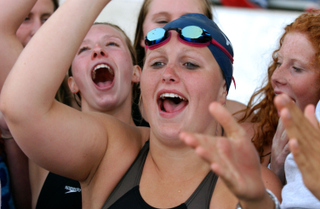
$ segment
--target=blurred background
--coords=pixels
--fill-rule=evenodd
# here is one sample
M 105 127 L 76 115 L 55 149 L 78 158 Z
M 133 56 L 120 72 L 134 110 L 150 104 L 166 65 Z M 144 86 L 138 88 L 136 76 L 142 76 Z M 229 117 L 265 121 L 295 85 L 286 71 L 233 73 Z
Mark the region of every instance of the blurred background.
M 298 16 L 305 11 L 320 8 L 320 1 L 310 0 L 211 0 L 214 4 L 212 8 L 214 19 L 219 26 L 231 40 L 234 50 L 234 75 L 236 87 L 232 84 L 228 97 L 230 99 L 238 101 L 246 104 L 255 89 L 261 86 L 266 76 L 268 66 L 271 61 L 272 52 L 276 49 L 279 44 L 279 37 L 283 32 L 284 26 L 291 22 Z M 143 0 L 112 0 L 105 8 L 97 19 L 97 21 L 101 21 L 110 22 L 119 25 L 128 35 L 133 41 L 137 18 Z M 60 0 L 60 4 L 63 4 L 64 0 Z

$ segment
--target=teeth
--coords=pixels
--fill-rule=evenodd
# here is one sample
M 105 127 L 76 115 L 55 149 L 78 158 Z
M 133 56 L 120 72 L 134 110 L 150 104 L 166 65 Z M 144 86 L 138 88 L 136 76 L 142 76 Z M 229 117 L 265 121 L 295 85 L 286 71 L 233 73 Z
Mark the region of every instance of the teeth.
M 172 93 L 163 93 L 165 94 L 161 94 L 160 97 L 161 99 L 170 98 L 178 98 L 182 100 L 184 100 L 186 99 L 176 94 Z
M 96 75 L 96 70 L 103 68 L 109 69 L 108 70 L 111 75 L 114 75 L 114 73 L 110 67 L 108 65 L 104 64 L 101 64 L 97 65 L 94 69 L 92 74 L 92 78 L 95 79 Z

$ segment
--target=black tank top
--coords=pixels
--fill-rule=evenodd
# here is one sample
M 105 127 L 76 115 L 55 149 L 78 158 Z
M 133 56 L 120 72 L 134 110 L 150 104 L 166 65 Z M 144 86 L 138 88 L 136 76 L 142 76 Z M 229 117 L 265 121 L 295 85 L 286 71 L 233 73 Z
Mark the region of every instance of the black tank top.
M 143 168 L 149 149 L 149 141 L 147 141 L 134 162 L 116 187 L 108 198 L 104 205 L 101 209 L 156 209 L 145 202 L 142 197 L 139 190 L 139 184 L 142 173 Z M 209 172 L 202 182 L 194 192 L 188 199 L 187 201 L 178 206 L 172 209 L 205 209 L 209 208 L 212 196 L 218 177 L 213 172 Z
M 82 209 L 82 203 L 80 183 L 77 181 L 60 176 L 50 172 L 49 173 L 44 183 L 38 198 L 37 202 L 36 209 L 75 209 Z

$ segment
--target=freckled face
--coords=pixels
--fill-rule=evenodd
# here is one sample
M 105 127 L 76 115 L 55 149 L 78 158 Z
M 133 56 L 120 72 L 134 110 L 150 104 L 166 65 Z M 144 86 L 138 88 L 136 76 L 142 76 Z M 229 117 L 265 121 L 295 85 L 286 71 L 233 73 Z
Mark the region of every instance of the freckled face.
M 172 35 L 168 43 L 158 48 L 151 50 L 147 50 L 146 59 L 141 78 L 141 88 L 143 103 L 153 134 L 166 139 L 177 139 L 179 132 L 183 130 L 188 131 L 195 131 L 200 133 L 215 134 L 216 123 L 208 111 L 209 104 L 214 101 L 225 102 L 227 91 L 220 67 L 212 55 L 208 47 L 194 47 L 181 43 L 178 39 L 178 33 L 172 30 Z
M 199 0 L 152 0 L 149 6 L 149 10 L 147 15 L 143 24 L 143 39 L 149 31 L 155 28 L 162 27 L 167 23 L 179 18 L 181 16 L 185 14 L 192 13 L 204 13 L 204 3 Z M 141 46 L 144 47 L 144 38 L 141 42 Z
M 279 59 L 277 68 L 274 72 L 272 76 L 272 85 L 276 94 L 285 93 L 295 101 L 298 107 L 303 111 L 307 104 L 312 104 L 316 105 L 320 97 L 320 65 L 315 63 L 315 50 L 305 34 L 296 32 L 292 32 L 287 34 L 285 38 L 282 46 L 278 54 Z
M 31 11 L 20 26 L 17 31 L 16 34 L 19 40 L 23 45 L 25 47 L 26 45 L 30 40 L 36 32 L 53 13 L 54 11 L 54 5 L 52 1 L 53 0 L 37 0 L 36 4 L 34 6 Z

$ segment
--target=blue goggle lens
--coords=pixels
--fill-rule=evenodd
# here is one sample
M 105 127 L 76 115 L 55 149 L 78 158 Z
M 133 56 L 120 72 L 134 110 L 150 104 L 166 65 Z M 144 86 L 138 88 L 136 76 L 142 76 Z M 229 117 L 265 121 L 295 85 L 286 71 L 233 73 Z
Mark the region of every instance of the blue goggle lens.
M 168 32 L 164 29 L 162 28 L 156 28 L 154 29 L 149 32 L 148 33 L 145 40 L 147 46 L 151 46 L 155 44 L 157 44 L 161 42 L 167 38 L 166 33 Z
M 203 29 L 197 26 L 187 26 L 182 29 L 174 28 L 165 29 L 161 28 L 156 28 L 150 31 L 147 35 L 145 39 L 145 44 L 148 46 L 152 46 L 156 44 L 160 43 L 168 38 L 168 31 L 171 30 L 176 30 L 179 34 L 180 38 L 188 42 L 197 43 L 207 43 L 211 41 L 212 39 L 211 35 Z

